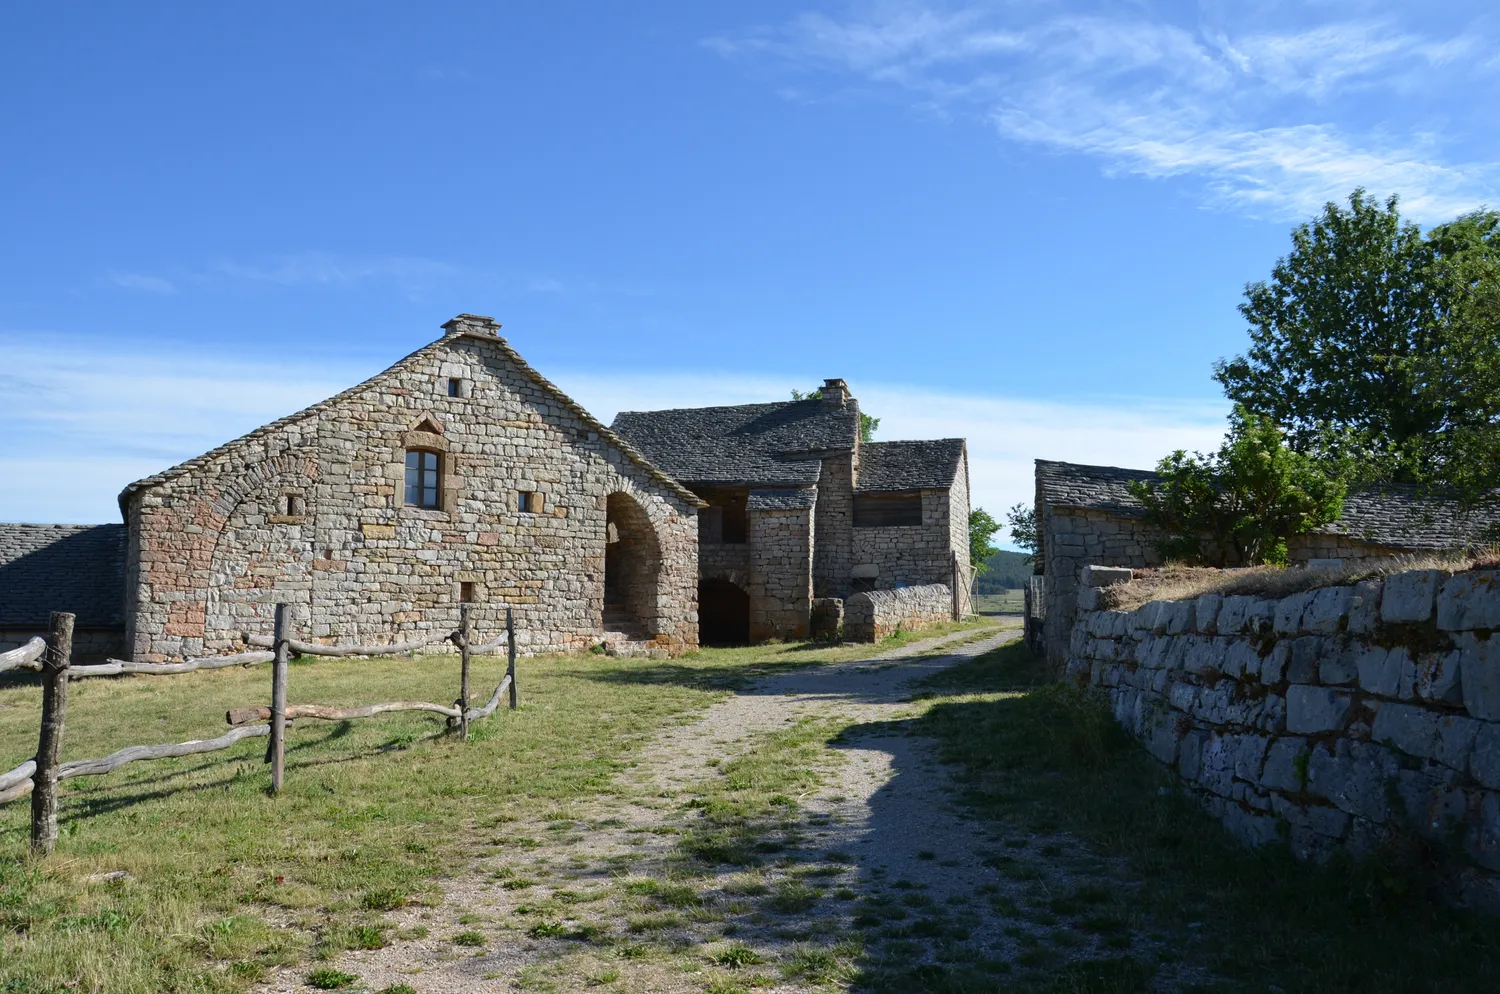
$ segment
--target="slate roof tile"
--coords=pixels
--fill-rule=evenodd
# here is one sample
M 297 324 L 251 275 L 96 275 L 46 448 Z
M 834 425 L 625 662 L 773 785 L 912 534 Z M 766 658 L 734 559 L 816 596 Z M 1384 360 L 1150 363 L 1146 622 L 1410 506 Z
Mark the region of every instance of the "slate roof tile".
M 125 529 L 123 524 L 83 525 L 0 523 L 0 627 L 45 629 L 52 611 L 73 612 L 79 628 L 123 628 Z
M 964 454 L 965 440 L 961 438 L 866 443 L 861 446 L 860 467 L 856 489 L 857 493 L 929 489 L 946 489 L 952 485 Z
M 748 510 L 791 510 L 814 507 L 816 502 L 816 490 L 812 488 L 754 489 L 749 492 L 747 506 Z
M 687 484 L 774 484 L 805 487 L 816 483 L 821 472 L 820 455 L 853 449 L 859 426 L 858 406 L 850 403 L 840 408 L 825 407 L 819 399 L 759 404 L 620 413 L 610 427 L 640 450 L 650 462 Z

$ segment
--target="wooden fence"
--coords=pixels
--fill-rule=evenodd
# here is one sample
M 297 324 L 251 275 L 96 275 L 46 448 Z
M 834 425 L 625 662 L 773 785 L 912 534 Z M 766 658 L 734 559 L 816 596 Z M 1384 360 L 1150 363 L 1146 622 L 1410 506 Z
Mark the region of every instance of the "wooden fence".
M 507 607 L 505 632 L 487 644 L 471 645 L 470 605 L 461 604 L 458 630 L 397 644 L 362 646 L 325 646 L 293 639 L 289 605 L 277 604 L 273 637 L 251 636 L 246 642 L 269 649 L 223 656 L 188 659 L 181 663 L 141 663 L 110 659 L 99 665 L 72 666 L 71 659 L 74 614 L 53 613 L 48 639 L 35 638 L 19 648 L 0 653 L 0 672 L 18 668 L 42 672 L 43 703 L 37 756 L 0 776 L 0 804 L 32 796 L 31 847 L 37 854 L 51 853 L 57 840 L 57 789 L 63 779 L 108 773 L 130 762 L 185 756 L 225 749 L 246 738 L 269 736 L 266 761 L 272 765 L 272 795 L 284 788 L 286 724 L 290 719 L 303 718 L 343 721 L 402 711 L 425 711 L 444 715 L 463 741 L 468 739 L 470 723 L 493 715 L 505 695 L 512 710 L 518 707 L 514 619 Z M 232 709 L 225 715 L 231 730 L 216 738 L 147 746 L 131 746 L 99 759 L 60 762 L 61 742 L 65 727 L 69 681 L 77 679 L 128 674 L 166 675 L 266 663 L 272 663 L 271 704 Z M 405 653 L 450 640 L 460 653 L 460 688 L 453 706 L 421 701 L 398 701 L 351 707 L 287 704 L 288 663 L 292 654 L 334 657 L 379 656 Z M 472 656 L 498 651 L 503 646 L 507 652 L 507 671 L 484 706 L 470 707 L 470 668 Z

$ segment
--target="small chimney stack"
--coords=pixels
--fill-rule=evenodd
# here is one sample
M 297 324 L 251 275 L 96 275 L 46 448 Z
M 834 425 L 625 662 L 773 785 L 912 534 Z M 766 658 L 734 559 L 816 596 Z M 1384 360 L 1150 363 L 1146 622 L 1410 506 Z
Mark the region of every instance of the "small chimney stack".
M 447 336 L 463 334 L 479 335 L 498 339 L 501 326 L 493 317 L 466 313 L 462 313 L 441 325 Z
M 845 381 L 840 378 L 825 379 L 820 391 L 821 399 L 823 406 L 833 408 L 844 408 L 850 398 L 849 390 Z

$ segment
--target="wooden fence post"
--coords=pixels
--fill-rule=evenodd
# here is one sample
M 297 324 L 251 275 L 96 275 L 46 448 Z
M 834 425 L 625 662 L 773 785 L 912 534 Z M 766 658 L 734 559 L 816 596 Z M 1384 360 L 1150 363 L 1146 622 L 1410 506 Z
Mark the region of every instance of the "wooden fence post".
M 460 604 L 459 644 L 461 660 L 461 686 L 459 704 L 460 715 L 459 726 L 461 740 L 467 741 L 469 737 L 469 724 L 468 713 L 470 693 L 470 604 L 465 601 Z
M 290 630 L 290 605 L 279 603 L 275 606 L 274 635 L 274 657 L 272 675 L 271 727 L 269 749 L 272 768 L 272 795 L 279 794 L 283 788 L 286 718 L 285 713 L 286 709 Z
M 507 606 L 506 613 L 506 622 L 508 663 L 507 674 L 510 678 L 509 691 L 509 706 L 513 711 L 519 707 L 519 699 L 516 678 L 516 641 L 514 623 L 511 608 Z
M 42 657 L 43 691 L 42 717 L 33 778 L 31 836 L 31 850 L 38 855 L 50 855 L 54 850 L 58 834 L 58 778 L 62 738 L 65 724 L 70 662 L 75 621 L 75 614 L 54 611 L 51 616 L 47 650 Z
M 952 620 L 956 622 L 962 620 L 960 602 L 959 580 L 960 570 L 956 551 L 950 551 L 951 580 Z

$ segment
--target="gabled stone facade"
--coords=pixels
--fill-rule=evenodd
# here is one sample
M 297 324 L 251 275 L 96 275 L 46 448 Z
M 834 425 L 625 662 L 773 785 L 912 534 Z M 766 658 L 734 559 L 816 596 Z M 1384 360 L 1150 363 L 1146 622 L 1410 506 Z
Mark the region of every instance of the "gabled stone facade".
M 242 633 L 269 633 L 276 601 L 297 605 L 299 634 L 312 640 L 372 642 L 453 628 L 462 597 L 475 602 L 475 627 L 486 637 L 498 631 L 506 606 L 515 610 L 518 641 L 528 653 L 585 648 L 606 639 L 606 616 L 629 630 L 619 634 L 661 652 L 697 646 L 697 499 L 538 374 L 504 341 L 492 319 L 463 315 L 446 324 L 444 337 L 346 392 L 126 489 L 120 500 L 128 531 L 126 578 L 126 648 L 137 661 L 230 651 L 243 646 Z M 407 503 L 408 452 L 427 453 L 442 477 L 430 508 Z

